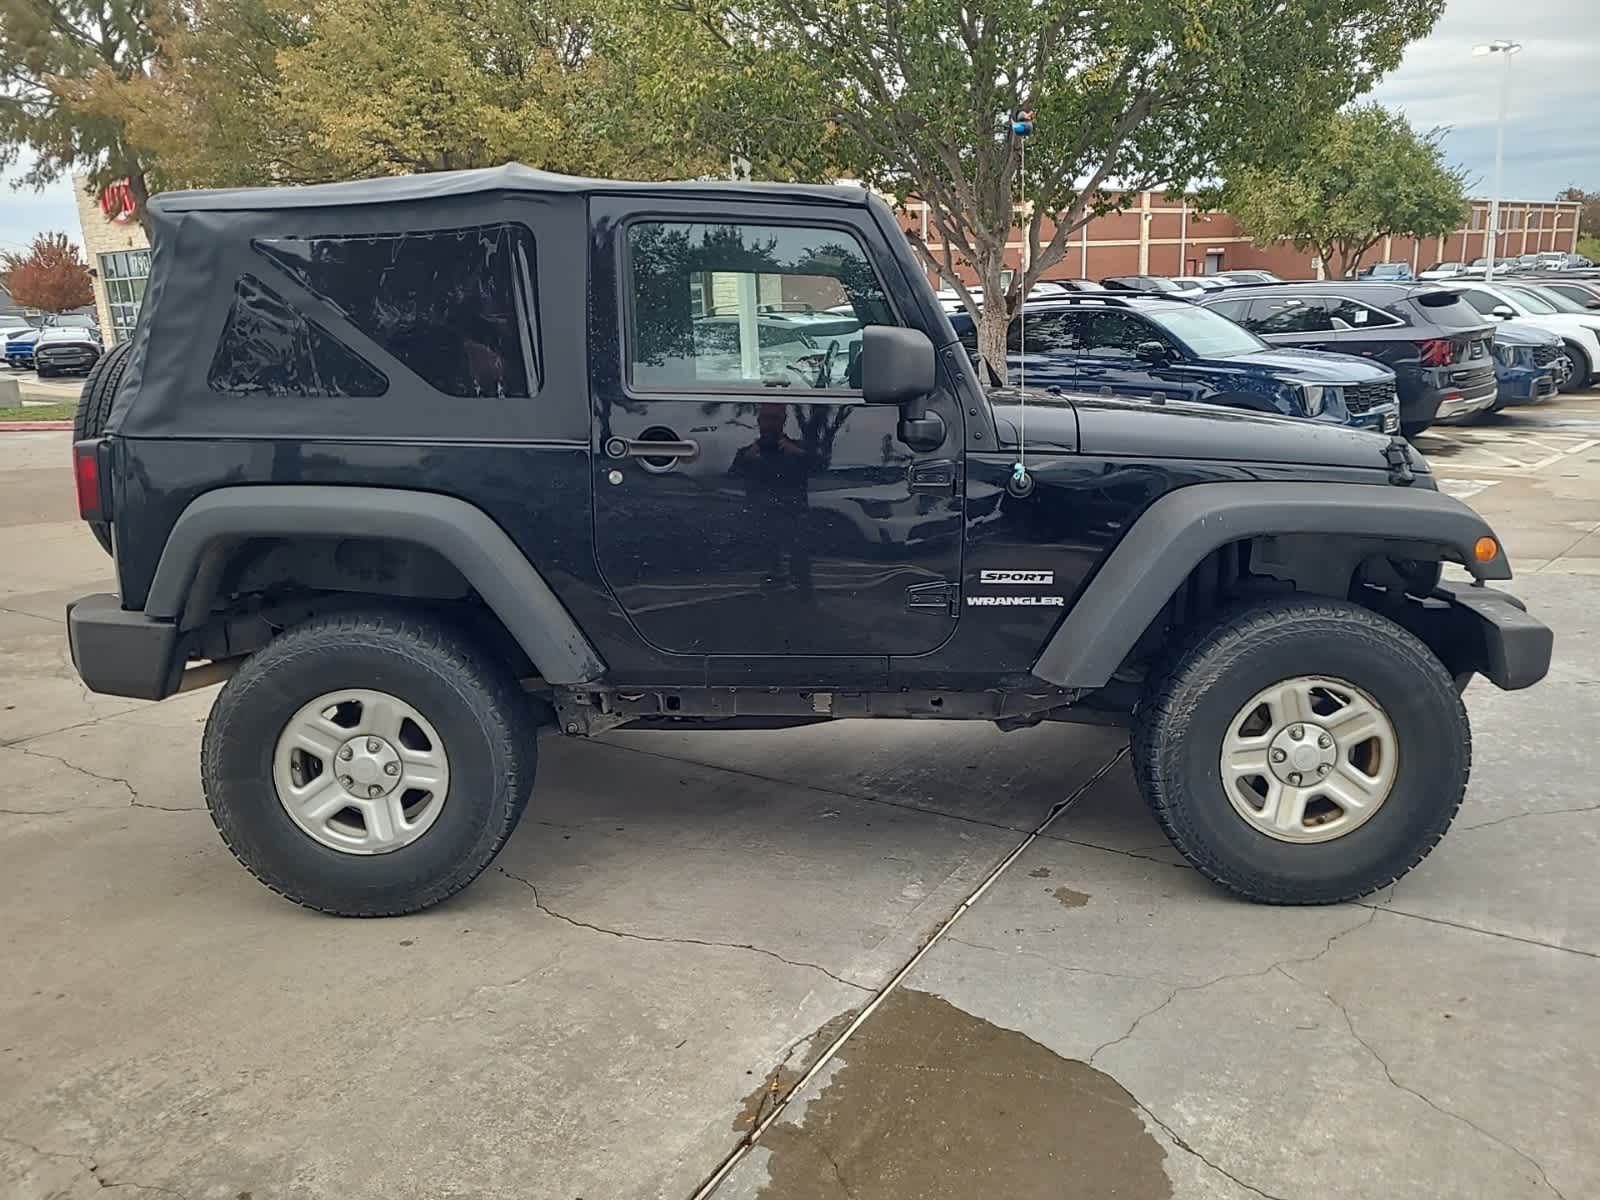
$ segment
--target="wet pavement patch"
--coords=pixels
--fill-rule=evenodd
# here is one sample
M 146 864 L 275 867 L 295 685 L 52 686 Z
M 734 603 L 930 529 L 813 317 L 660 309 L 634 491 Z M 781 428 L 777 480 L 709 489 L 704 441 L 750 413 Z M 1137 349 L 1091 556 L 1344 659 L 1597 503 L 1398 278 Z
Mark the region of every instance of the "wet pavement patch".
M 1045 866 L 1041 866 L 1029 872 L 1030 878 L 1042 879 L 1049 878 L 1051 874 L 1050 868 Z
M 1085 906 L 1090 898 L 1089 894 L 1081 892 L 1065 887 L 1059 887 L 1050 893 L 1062 906 L 1072 908 Z
M 757 1195 L 768 1200 L 943 1200 L 953 1197 L 1004 1197 L 1008 1200 L 1060 1200 L 1064 1197 L 1125 1197 L 1131 1200 L 1170 1200 L 1172 1189 L 1163 1168 L 1165 1152 L 1146 1129 L 1133 1096 L 1111 1077 L 1079 1061 L 1066 1059 L 1024 1035 L 986 1022 L 929 993 L 902 989 L 891 994 L 811 1084 L 821 1090 L 799 1098 L 763 1136 L 768 1180 Z M 829 1043 L 819 1036 L 812 1042 L 819 1054 Z

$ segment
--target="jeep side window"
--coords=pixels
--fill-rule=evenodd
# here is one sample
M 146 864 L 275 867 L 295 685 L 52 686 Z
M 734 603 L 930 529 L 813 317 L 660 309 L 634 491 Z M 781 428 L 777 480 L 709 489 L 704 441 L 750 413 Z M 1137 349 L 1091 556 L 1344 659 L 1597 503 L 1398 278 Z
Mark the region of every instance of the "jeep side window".
M 868 324 L 896 324 L 892 310 L 865 251 L 853 234 L 839 229 L 645 220 L 627 229 L 626 311 L 629 384 L 639 390 L 859 389 L 861 330 Z
M 236 281 L 234 298 L 207 373 L 210 390 L 227 395 L 326 396 L 380 397 L 386 393 L 389 383 L 385 376 L 252 275 L 243 275 Z
M 522 225 L 503 224 L 385 235 L 258 239 L 251 245 L 262 256 L 327 303 L 354 326 L 441 393 L 459 397 L 530 398 L 539 386 L 533 235 Z

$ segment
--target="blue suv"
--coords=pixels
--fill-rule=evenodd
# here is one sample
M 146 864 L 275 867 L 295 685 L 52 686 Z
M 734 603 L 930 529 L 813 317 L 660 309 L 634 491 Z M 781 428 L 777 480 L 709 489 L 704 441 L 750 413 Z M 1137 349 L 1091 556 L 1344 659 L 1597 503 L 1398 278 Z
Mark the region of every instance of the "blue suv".
M 1114 297 L 1096 293 L 1027 305 L 1025 322 L 1013 321 L 1008 340 L 1008 364 L 1013 380 L 1023 373 L 1028 385 L 1166 400 L 1188 400 L 1301 417 L 1384 432 L 1397 431 L 1399 419 L 1395 374 L 1383 366 L 1342 354 L 1275 347 L 1221 315 L 1185 301 L 1132 295 Z M 970 352 L 976 352 L 976 332 L 969 314 L 953 314 L 951 323 Z

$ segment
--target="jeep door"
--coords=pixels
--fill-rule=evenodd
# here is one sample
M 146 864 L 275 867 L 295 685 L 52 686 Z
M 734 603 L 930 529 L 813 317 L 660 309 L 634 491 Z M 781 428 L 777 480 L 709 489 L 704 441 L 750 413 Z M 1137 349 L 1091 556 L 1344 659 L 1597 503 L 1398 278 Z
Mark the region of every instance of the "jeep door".
M 590 317 L 595 543 L 599 567 L 614 597 L 645 642 L 666 653 L 737 657 L 708 667 L 711 679 L 732 671 L 750 682 L 790 678 L 796 658 L 856 655 L 886 666 L 888 655 L 913 655 L 937 648 L 955 629 L 954 585 L 960 576 L 962 502 L 957 491 L 963 415 L 944 381 L 928 402 L 944 423 L 943 443 L 914 449 L 899 437 L 900 408 L 865 403 L 860 388 L 863 327 L 923 322 L 919 303 L 866 207 L 661 200 L 646 216 L 636 206 L 595 198 Z

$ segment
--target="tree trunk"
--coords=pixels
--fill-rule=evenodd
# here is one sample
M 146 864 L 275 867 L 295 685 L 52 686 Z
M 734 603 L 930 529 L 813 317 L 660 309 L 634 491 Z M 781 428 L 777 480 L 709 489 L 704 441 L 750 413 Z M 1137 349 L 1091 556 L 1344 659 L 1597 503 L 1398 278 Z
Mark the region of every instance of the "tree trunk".
M 982 360 L 990 365 L 1001 384 L 1008 382 L 1007 371 L 1007 334 L 1009 325 L 1003 300 L 990 303 L 986 294 L 986 302 L 979 319 L 977 327 L 979 353 Z M 991 382 L 987 373 L 980 368 L 980 382 L 986 386 Z

